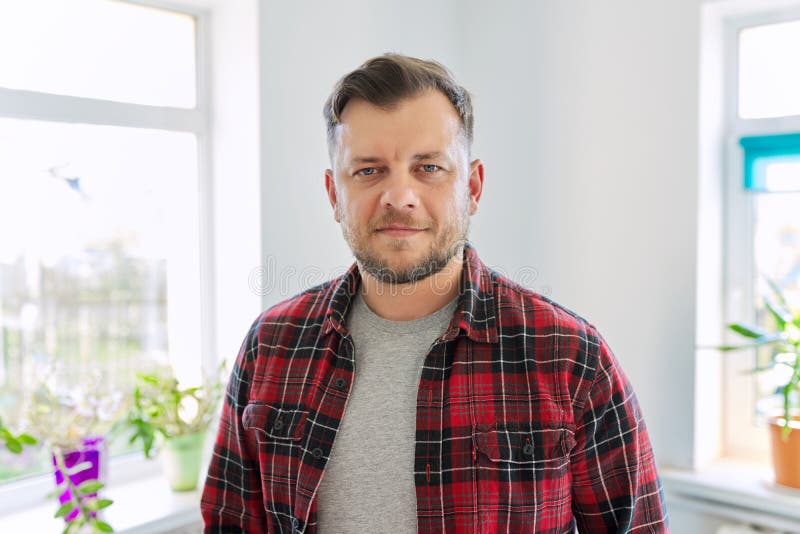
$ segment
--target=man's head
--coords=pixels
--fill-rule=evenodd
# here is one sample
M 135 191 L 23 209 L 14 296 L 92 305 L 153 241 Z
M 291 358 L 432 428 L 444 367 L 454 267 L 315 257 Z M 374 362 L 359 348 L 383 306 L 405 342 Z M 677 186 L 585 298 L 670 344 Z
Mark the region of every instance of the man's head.
M 385 283 L 406 284 L 426 279 L 460 258 L 468 233 L 470 215 L 475 214 L 482 188 L 483 168 L 479 160 L 469 161 L 473 119 L 469 95 L 440 64 L 397 55 L 386 55 L 371 60 L 340 80 L 325 105 L 332 169 L 326 170 L 326 187 L 336 220 L 362 271 Z M 389 230 L 390 225 L 414 229 L 410 231 Z
M 439 62 L 395 54 L 386 54 L 368 60 L 357 69 L 342 77 L 337 83 L 324 106 L 323 112 L 327 127 L 328 152 L 333 166 L 338 142 L 337 127 L 341 122 L 341 115 L 348 102 L 355 99 L 365 100 L 377 107 L 390 109 L 400 101 L 413 97 L 430 90 L 440 91 L 450 101 L 459 116 L 462 128 L 463 139 L 469 155 L 473 139 L 473 112 L 470 94 L 455 81 L 451 73 Z

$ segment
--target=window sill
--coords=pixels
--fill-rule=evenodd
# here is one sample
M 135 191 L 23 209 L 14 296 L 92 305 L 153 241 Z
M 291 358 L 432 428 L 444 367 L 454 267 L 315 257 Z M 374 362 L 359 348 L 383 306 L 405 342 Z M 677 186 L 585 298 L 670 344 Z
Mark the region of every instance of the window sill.
M 102 494 L 114 501 L 102 518 L 120 534 L 151 534 L 188 531 L 197 532 L 202 522 L 199 509 L 200 491 L 179 493 L 171 491 L 165 478 L 160 475 L 141 479 L 125 484 L 112 485 Z M 53 518 L 56 508 L 55 498 L 41 504 L 10 514 L 0 516 L 0 529 L 4 532 L 23 532 L 60 533 L 63 529 L 64 523 L 62 519 Z
M 668 505 L 677 504 L 685 508 L 732 520 L 790 532 L 800 532 L 800 491 L 775 484 L 771 466 L 731 460 L 721 460 L 705 468 L 694 471 L 664 468 L 659 471 L 667 497 Z

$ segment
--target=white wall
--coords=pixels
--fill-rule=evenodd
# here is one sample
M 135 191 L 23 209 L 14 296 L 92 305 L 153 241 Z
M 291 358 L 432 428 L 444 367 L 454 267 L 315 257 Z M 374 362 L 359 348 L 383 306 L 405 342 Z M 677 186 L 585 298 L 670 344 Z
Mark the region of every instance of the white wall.
M 390 51 L 438 59 L 455 69 L 459 66 L 457 28 L 454 22 L 455 0 L 438 1 L 410 0 L 402 2 L 378 2 L 367 0 L 262 2 L 260 13 L 261 48 L 262 198 L 262 284 L 265 307 L 341 273 L 352 264 L 353 258 L 334 219 L 324 188 L 324 172 L 328 165 L 322 107 L 335 82 L 370 57 Z
M 473 236 L 480 252 L 493 263 L 506 266 L 532 265 L 540 272 L 535 289 L 552 289 L 552 297 L 595 323 L 611 345 L 637 390 L 660 465 L 691 465 L 694 332 L 695 233 L 697 196 L 698 4 L 696 0 L 657 2 L 636 0 L 551 2 L 504 1 L 490 3 L 472 0 L 461 27 L 473 29 L 464 41 L 465 67 L 462 81 L 476 93 L 476 153 L 485 160 L 487 174 L 483 204 Z

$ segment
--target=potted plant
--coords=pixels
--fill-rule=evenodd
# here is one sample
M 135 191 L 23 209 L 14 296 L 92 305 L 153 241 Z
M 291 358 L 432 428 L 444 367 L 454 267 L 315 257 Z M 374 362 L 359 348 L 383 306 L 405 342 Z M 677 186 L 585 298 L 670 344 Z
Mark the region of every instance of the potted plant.
M 122 404 L 122 394 L 113 392 L 99 373 L 93 373 L 85 378 L 82 386 L 69 389 L 57 388 L 52 375 L 48 374 L 34 387 L 26 400 L 26 417 L 29 428 L 52 453 L 56 488 L 52 495 L 58 497 L 60 505 L 54 516 L 64 518 L 66 522 L 64 534 L 88 531 L 95 532 L 113 532 L 113 528 L 99 517 L 99 512 L 112 504 L 111 500 L 103 498 L 98 494 L 104 486 L 105 472 L 107 468 L 107 444 L 104 436 L 119 416 Z
M 130 442 L 141 441 L 145 457 L 152 458 L 155 446 L 160 450 L 165 473 L 173 491 L 191 491 L 196 489 L 200 468 L 202 451 L 208 428 L 215 418 L 216 409 L 223 392 L 224 361 L 214 378 L 204 377 L 202 385 L 194 387 L 182 387 L 171 367 L 161 367 L 147 373 L 138 373 L 131 407 L 125 423 L 134 430 Z
M 757 326 L 735 323 L 727 325 L 729 329 L 748 340 L 747 344 L 717 347 L 723 351 L 729 351 L 758 348 L 769 349 L 770 359 L 768 364 L 755 368 L 755 372 L 771 371 L 780 373 L 783 378 L 776 392 L 780 399 L 781 409 L 779 413 L 769 414 L 769 422 L 776 483 L 800 489 L 800 309 L 791 307 L 778 286 L 774 282 L 767 280 L 773 297 L 764 297 L 764 309 L 774 324 L 773 330 L 766 330 Z

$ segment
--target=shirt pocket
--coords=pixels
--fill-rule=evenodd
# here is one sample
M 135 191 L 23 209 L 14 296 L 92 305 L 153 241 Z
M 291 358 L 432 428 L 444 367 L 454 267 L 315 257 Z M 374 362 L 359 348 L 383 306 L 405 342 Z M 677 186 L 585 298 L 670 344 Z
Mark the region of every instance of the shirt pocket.
M 531 515 L 536 513 L 540 528 L 545 517 L 553 518 L 555 527 L 558 522 L 557 518 L 571 509 L 571 479 L 569 461 L 569 454 L 575 443 L 573 433 L 565 428 L 522 428 L 518 426 L 498 427 L 485 430 L 476 430 L 473 434 L 473 444 L 475 448 L 477 501 L 479 510 L 486 516 L 482 522 L 495 523 L 508 520 L 517 525 L 534 524 Z
M 302 443 L 308 411 L 296 406 L 279 406 L 256 402 L 251 402 L 245 407 L 242 417 L 242 424 L 245 431 L 249 436 L 257 453 L 265 510 L 274 515 L 273 520 L 278 521 L 287 514 L 291 515 L 296 483 L 300 462 Z
M 302 437 L 306 420 L 309 411 L 291 407 L 280 407 L 251 401 L 245 408 L 242 417 L 242 423 L 245 430 L 254 432 L 259 442 L 278 441 L 299 441 Z

